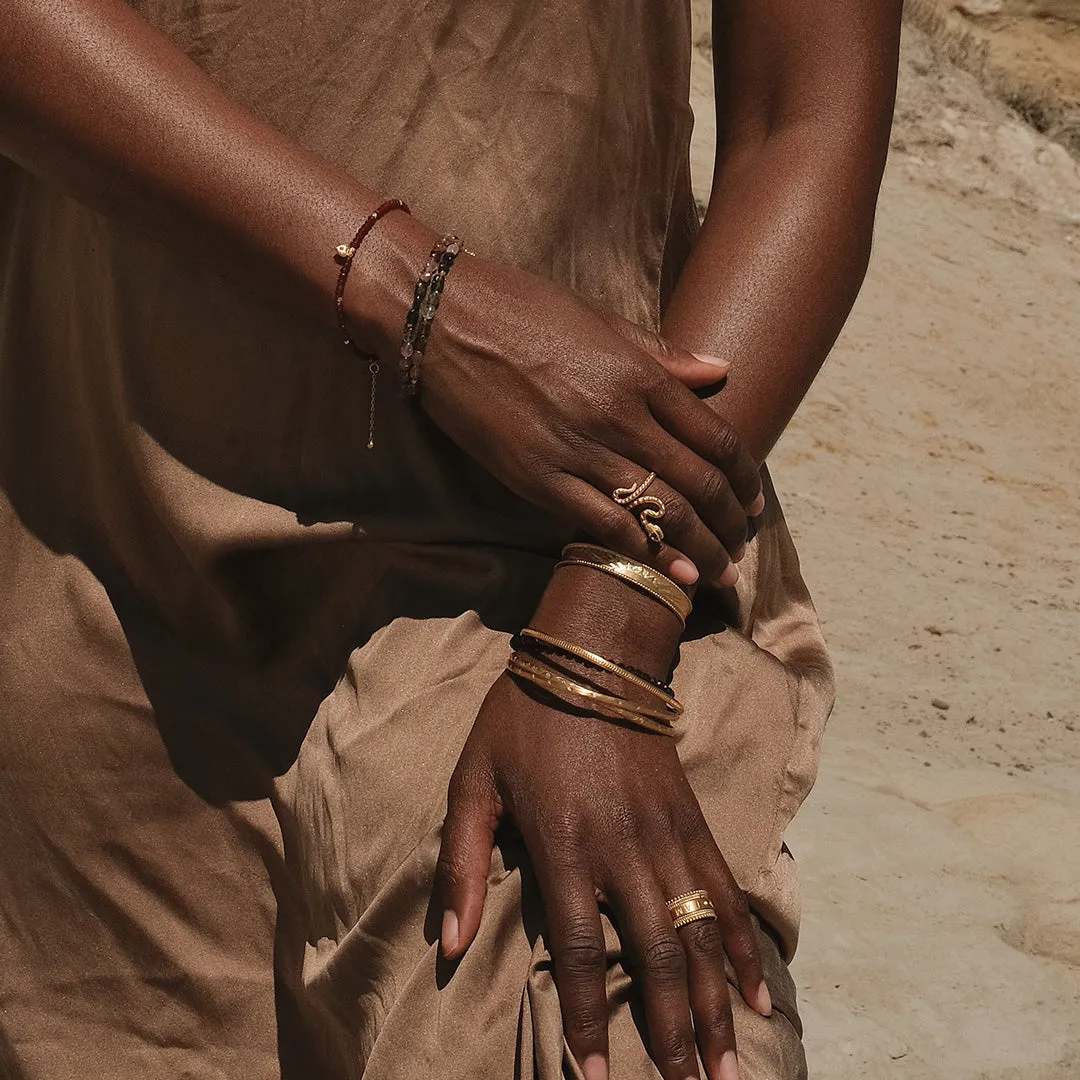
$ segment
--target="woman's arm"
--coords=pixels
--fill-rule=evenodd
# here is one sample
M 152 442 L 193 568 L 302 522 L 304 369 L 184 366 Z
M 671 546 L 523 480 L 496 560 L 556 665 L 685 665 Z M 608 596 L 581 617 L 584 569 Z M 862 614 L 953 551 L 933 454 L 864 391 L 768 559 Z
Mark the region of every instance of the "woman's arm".
M 810 5 L 801 0 L 714 0 L 713 43 L 717 125 L 716 167 L 709 208 L 700 237 L 664 317 L 663 336 L 685 347 L 707 350 L 732 361 L 729 385 L 710 402 L 742 436 L 757 460 L 764 460 L 804 396 L 845 321 L 861 285 L 869 257 L 878 190 L 887 152 L 895 92 L 902 0 L 840 0 Z
M 185 55 L 120 0 L 5 0 L 0 10 L 0 151 L 76 198 L 161 240 L 283 303 L 333 322 L 336 267 L 330 256 L 387 193 L 375 193 L 249 113 L 230 98 Z M 613 512 L 608 493 L 640 467 L 664 473 L 677 487 L 681 517 L 671 522 L 670 545 L 655 556 L 676 577 L 687 556 L 704 572 L 722 574 L 745 532 L 745 512 L 761 490 L 754 464 L 721 420 L 686 387 L 714 384 L 726 369 L 679 350 L 654 356 L 628 342 L 568 290 L 497 263 L 468 258 L 456 266 L 427 351 L 420 404 L 455 441 L 519 495 L 566 518 L 629 555 L 651 556 L 630 514 Z M 435 238 L 430 229 L 397 212 L 379 223 L 359 251 L 345 298 L 355 337 L 388 360 L 394 359 L 415 281 Z
M 704 822 L 669 741 L 600 722 L 576 719 L 539 702 L 505 677 L 491 691 L 453 779 L 440 864 L 440 888 L 449 913 L 442 947 L 452 957 L 464 951 L 480 923 L 494 821 L 506 809 L 515 814 L 533 858 L 545 903 L 567 1039 L 589 1080 L 606 1078 L 605 954 L 593 887 L 599 884 L 617 912 L 625 951 L 642 986 L 653 1053 L 664 1080 L 699 1076 L 694 1052 L 699 1049 L 709 1080 L 736 1080 L 735 1041 L 721 953 L 728 952 L 746 1000 L 764 1014 L 771 1010 L 746 907 Z M 892 118 L 901 0 L 840 0 L 816 5 L 800 0 L 717 0 L 714 9 L 718 128 L 717 169 L 709 215 L 664 319 L 665 337 L 687 347 L 707 349 L 732 361 L 730 384 L 711 401 L 762 461 L 778 438 L 816 374 L 850 310 L 866 269 L 878 190 Z M 557 571 L 532 625 L 655 674 L 665 672 L 677 648 L 679 628 L 663 609 L 597 573 Z M 692 924 L 675 936 L 663 902 L 674 889 L 706 886 L 714 896 L 721 922 Z
M 229 275 L 328 321 L 334 317 L 332 298 L 337 269 L 327 253 L 348 239 L 381 196 L 271 128 L 228 97 L 197 65 L 121 0 L 5 0 L 0 18 L 0 152 L 91 207 L 214 264 Z

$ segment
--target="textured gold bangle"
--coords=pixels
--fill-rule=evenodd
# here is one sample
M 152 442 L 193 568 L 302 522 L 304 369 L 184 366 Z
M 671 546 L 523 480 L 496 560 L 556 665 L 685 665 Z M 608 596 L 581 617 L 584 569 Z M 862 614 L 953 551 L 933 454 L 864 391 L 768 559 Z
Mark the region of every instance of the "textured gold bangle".
M 561 674 L 525 654 L 513 652 L 507 662 L 507 670 L 547 691 L 560 700 L 559 691 L 576 697 L 588 703 L 589 707 L 607 717 L 625 721 L 652 733 L 674 737 L 674 731 L 664 714 L 621 698 L 602 692 Z
M 675 582 L 651 567 L 597 545 L 575 543 L 565 546 L 556 568 L 567 565 L 581 565 L 590 567 L 618 578 L 646 593 L 667 607 L 675 614 L 683 628 L 692 608 L 691 600 Z
M 669 711 L 642 704 L 599 689 L 563 673 L 527 653 L 516 651 L 511 654 L 510 661 L 520 667 L 527 668 L 550 677 L 559 683 L 573 684 L 575 695 L 637 717 L 643 717 L 657 722 L 668 728 L 672 725 L 673 717 Z
M 682 715 L 684 708 L 672 693 L 614 662 L 609 660 L 598 654 L 567 641 L 530 628 L 525 628 L 520 631 L 520 636 L 540 642 L 576 657 L 593 666 L 612 674 L 660 699 L 673 719 Z

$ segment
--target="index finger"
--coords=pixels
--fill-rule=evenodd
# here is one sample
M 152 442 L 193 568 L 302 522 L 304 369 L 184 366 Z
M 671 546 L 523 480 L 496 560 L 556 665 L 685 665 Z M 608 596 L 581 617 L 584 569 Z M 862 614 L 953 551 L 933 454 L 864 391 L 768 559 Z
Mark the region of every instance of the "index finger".
M 734 429 L 691 391 L 676 381 L 665 379 L 662 388 L 653 391 L 649 397 L 650 408 L 657 422 L 677 440 L 723 472 L 740 504 L 754 514 L 760 513 L 762 490 L 760 470 Z

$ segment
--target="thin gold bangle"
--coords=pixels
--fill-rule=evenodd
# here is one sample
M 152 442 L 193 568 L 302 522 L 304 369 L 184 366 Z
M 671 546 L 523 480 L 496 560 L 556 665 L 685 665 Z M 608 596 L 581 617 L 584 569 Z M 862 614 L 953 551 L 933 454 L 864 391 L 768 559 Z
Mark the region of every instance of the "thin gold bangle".
M 622 555 L 596 545 L 575 543 L 568 545 L 563 549 L 560 562 L 556 564 L 556 569 L 566 565 L 581 565 L 591 567 L 622 580 L 651 596 L 670 609 L 676 616 L 685 630 L 685 621 L 692 609 L 692 603 L 684 591 L 672 580 L 653 568 Z
M 557 689 L 587 701 L 590 707 L 604 715 L 606 710 L 617 719 L 624 720 L 653 733 L 674 737 L 674 730 L 663 713 L 594 689 L 551 669 L 526 654 L 515 652 L 508 659 L 506 667 L 511 673 L 527 680 L 558 697 Z
M 530 628 L 525 628 L 520 631 L 520 636 L 541 642 L 578 658 L 600 669 L 612 674 L 660 699 L 673 718 L 681 716 L 684 710 L 683 706 L 670 692 L 652 683 L 638 675 L 598 654 L 567 641 Z

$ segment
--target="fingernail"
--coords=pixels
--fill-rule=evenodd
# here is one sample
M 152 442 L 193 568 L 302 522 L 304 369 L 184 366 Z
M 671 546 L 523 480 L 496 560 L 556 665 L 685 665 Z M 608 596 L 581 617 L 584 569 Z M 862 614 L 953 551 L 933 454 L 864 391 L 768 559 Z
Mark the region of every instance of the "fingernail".
M 720 1064 L 719 1071 L 719 1080 L 739 1080 L 740 1074 L 736 1053 L 731 1049 L 723 1054 Z
M 747 509 L 748 515 L 752 517 L 760 516 L 765 507 L 765 497 L 762 491 L 750 505 Z
M 741 562 L 745 556 L 747 545 L 743 543 L 731 557 L 732 561 L 735 563 Z
M 686 559 L 679 558 L 673 561 L 670 566 L 670 576 L 680 584 L 689 585 L 695 584 L 699 577 L 698 569 Z
M 766 984 L 763 980 L 757 991 L 756 997 L 757 1001 L 757 1010 L 764 1016 L 771 1016 L 772 1008 L 771 996 Z
M 607 1061 L 603 1055 L 598 1053 L 594 1053 L 587 1056 L 582 1064 L 582 1071 L 586 1080 L 607 1080 L 609 1071 Z
M 730 563 L 721 575 L 719 579 L 719 586 L 727 588 L 733 587 L 738 582 L 740 575 L 738 570 L 734 563 Z
M 704 363 L 725 368 L 730 368 L 730 361 L 721 358 L 713 355 L 700 353 L 694 353 L 695 358 Z
M 443 917 L 440 938 L 443 954 L 448 956 L 457 950 L 459 941 L 459 921 L 456 913 L 451 910 L 445 910 Z

